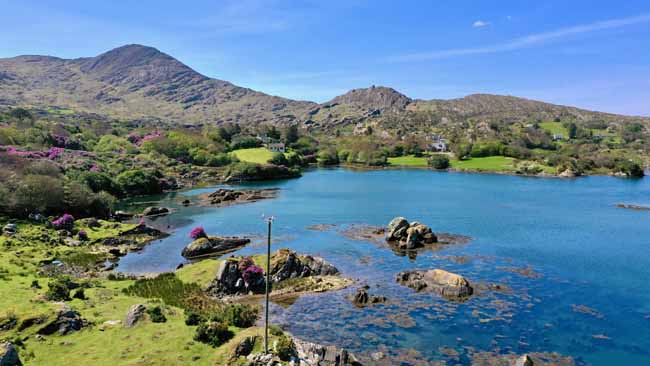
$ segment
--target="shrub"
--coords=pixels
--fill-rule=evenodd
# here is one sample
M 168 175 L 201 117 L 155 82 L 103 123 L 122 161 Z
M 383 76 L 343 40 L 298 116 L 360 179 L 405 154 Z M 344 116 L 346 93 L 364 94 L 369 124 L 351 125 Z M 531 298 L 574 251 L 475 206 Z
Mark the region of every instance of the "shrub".
M 72 297 L 76 299 L 85 300 L 87 299 L 85 295 L 85 292 L 83 288 L 78 288 L 80 289 L 76 290 Z
M 192 229 L 189 235 L 191 239 L 196 240 L 200 238 L 202 238 L 207 237 L 207 236 L 203 227 L 196 227 Z
M 283 361 L 289 361 L 292 357 L 294 353 L 295 348 L 292 340 L 288 336 L 284 335 L 279 336 L 274 345 L 274 353 Z
M 332 150 L 328 149 L 326 150 L 322 150 L 318 152 L 317 157 L 317 161 L 319 165 L 335 165 L 339 163 L 339 159 L 336 150 Z
M 292 151 L 287 154 L 286 157 L 288 165 L 289 166 L 302 166 L 304 163 L 303 157 L 298 153 Z
M 615 169 L 619 172 L 623 173 L 630 177 L 640 178 L 644 176 L 644 172 L 639 164 L 629 160 L 623 160 L 618 162 Z
M 58 278 L 48 283 L 48 289 L 45 295 L 49 301 L 70 301 L 70 283 L 68 279 L 64 278 Z
M 277 152 L 273 154 L 273 155 L 268 161 L 268 163 L 277 165 L 281 165 L 288 166 L 289 164 L 287 159 L 284 154 L 280 152 Z
M 54 177 L 41 175 L 27 175 L 18 186 L 14 194 L 14 207 L 12 211 L 17 215 L 27 215 L 33 212 L 39 212 L 45 214 L 59 212 L 63 204 L 64 193 L 62 181 Z
M 271 335 L 278 336 L 280 336 L 284 334 L 283 330 L 277 325 L 273 324 L 272 323 L 269 327 L 269 331 Z
M 198 325 L 205 320 L 204 319 L 200 314 L 190 310 L 185 312 L 185 324 L 189 326 L 194 326 Z
M 91 189 L 95 193 L 103 191 L 110 193 L 115 196 L 120 196 L 122 192 L 118 184 L 116 184 L 112 178 L 107 174 L 99 172 L 88 171 L 80 174 L 77 179 L 83 183 Z
M 215 312 L 211 318 L 212 321 L 220 322 L 242 328 L 245 328 L 253 326 L 259 317 L 259 308 L 255 306 L 243 304 L 227 304 L 219 311 Z
M 156 307 L 148 308 L 146 311 L 150 318 L 152 322 L 157 323 L 163 323 L 167 321 L 166 317 L 164 315 L 160 306 L 154 306 Z
M 82 241 L 86 241 L 88 240 L 88 236 L 85 230 L 79 230 L 78 234 L 77 232 L 78 239 Z
M 226 324 L 212 321 L 210 322 L 201 323 L 197 328 L 194 340 L 200 342 L 208 344 L 214 347 L 218 347 L 230 339 L 234 335 L 228 328 Z
M 429 157 L 427 161 L 428 165 L 434 169 L 445 169 L 449 168 L 450 164 L 449 158 L 445 155 L 441 154 L 434 154 Z
M 246 267 L 242 274 L 242 278 L 243 278 L 245 282 L 249 284 L 254 283 L 263 276 L 264 273 L 263 269 L 258 266 L 254 265 L 253 265 Z
M 162 188 L 158 179 L 155 173 L 151 171 L 139 170 L 130 170 L 122 173 L 117 176 L 116 181 L 124 192 L 128 195 L 147 195 L 162 193 Z
M 230 148 L 233 150 L 248 148 L 253 148 L 262 146 L 262 141 L 254 137 L 250 136 L 238 136 L 232 140 Z
M 56 220 L 52 222 L 53 227 L 57 230 L 67 230 L 71 231 L 73 229 L 74 223 L 74 217 L 71 215 L 66 213 Z

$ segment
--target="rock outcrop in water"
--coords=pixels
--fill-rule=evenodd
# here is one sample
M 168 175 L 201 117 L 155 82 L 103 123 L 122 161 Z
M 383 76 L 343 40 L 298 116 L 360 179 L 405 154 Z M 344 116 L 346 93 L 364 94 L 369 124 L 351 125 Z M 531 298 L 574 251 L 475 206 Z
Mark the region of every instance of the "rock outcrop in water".
M 344 349 L 333 346 L 324 346 L 319 344 L 303 341 L 292 337 L 293 348 L 289 363 L 283 362 L 277 355 L 260 353 L 250 354 L 246 357 L 249 366 L 256 366 L 283 365 L 287 364 L 299 366 L 362 366 L 355 356 Z
M 428 244 L 432 244 L 437 243 L 438 239 L 431 229 L 427 226 L 416 221 L 409 223 L 404 217 L 395 217 L 388 225 L 386 238 L 387 242 L 396 243 L 400 250 L 401 249 L 409 250 L 421 248 Z
M 473 288 L 467 279 L 460 275 L 449 272 L 439 269 L 425 270 L 404 271 L 398 274 L 397 278 L 397 282 L 403 285 L 410 287 L 418 292 L 425 291 L 438 293 L 444 297 L 452 299 L 461 299 L 469 297 L 473 294 Z
M 352 295 L 350 300 L 355 306 L 359 307 L 363 307 L 374 304 L 378 304 L 386 302 L 386 297 L 377 295 L 370 295 L 368 292 L 369 286 L 365 286 L 358 289 L 356 294 Z
M 203 201 L 215 206 L 226 206 L 260 201 L 261 200 L 271 199 L 277 197 L 278 188 L 258 189 L 249 189 L 237 190 L 221 188 L 211 193 L 199 196 Z
M 190 259 L 223 254 L 234 251 L 250 243 L 250 239 L 246 238 L 232 237 L 225 237 L 210 236 L 199 238 L 186 246 L 181 253 L 183 257 Z
M 212 283 L 208 286 L 207 291 L 215 296 L 232 295 L 260 294 L 265 292 L 265 275 L 262 269 L 254 263 L 252 259 L 248 257 L 242 258 L 230 258 L 222 262 Z M 304 255 L 299 255 L 295 252 L 287 249 L 280 249 L 271 256 L 270 276 L 272 285 L 290 279 L 295 279 L 319 276 L 331 276 L 339 274 L 339 270 L 321 258 Z

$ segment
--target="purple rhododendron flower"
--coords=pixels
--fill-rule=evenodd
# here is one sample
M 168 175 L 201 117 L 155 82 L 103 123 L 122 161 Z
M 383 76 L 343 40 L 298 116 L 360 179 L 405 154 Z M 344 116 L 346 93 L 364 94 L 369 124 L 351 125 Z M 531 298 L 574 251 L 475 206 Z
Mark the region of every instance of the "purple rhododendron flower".
M 58 219 L 52 222 L 53 225 L 56 230 L 64 229 L 69 230 L 73 229 L 74 221 L 74 217 L 71 215 L 66 213 Z
M 64 151 L 64 149 L 62 148 L 57 147 L 53 147 L 49 149 L 47 157 L 52 160 L 54 160 L 61 155 Z
M 196 227 L 192 229 L 189 235 L 190 237 L 191 238 L 195 240 L 201 238 L 202 238 L 207 236 L 203 227 Z
M 246 268 L 242 273 L 242 277 L 246 283 L 251 283 L 255 281 L 257 279 L 261 278 L 263 274 L 264 273 L 262 268 L 256 265 L 251 265 Z
M 77 235 L 78 235 L 78 239 L 84 241 L 88 240 L 88 236 L 85 230 L 80 230 Z

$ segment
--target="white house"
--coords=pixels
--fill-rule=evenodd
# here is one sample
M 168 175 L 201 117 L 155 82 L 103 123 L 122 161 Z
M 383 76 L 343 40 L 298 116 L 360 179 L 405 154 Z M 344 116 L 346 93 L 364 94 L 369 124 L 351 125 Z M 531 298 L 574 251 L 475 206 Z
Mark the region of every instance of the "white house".
M 564 138 L 563 134 L 553 134 L 552 138 L 553 138 L 554 141 L 560 141 L 564 139 Z
M 446 152 L 448 148 L 446 142 L 446 141 L 442 136 L 438 135 L 434 135 L 430 137 L 431 143 L 429 146 L 432 151 L 445 152 Z
M 266 145 L 269 150 L 273 152 L 278 152 L 285 153 L 286 150 L 285 145 L 284 143 L 280 142 L 278 143 L 269 143 Z

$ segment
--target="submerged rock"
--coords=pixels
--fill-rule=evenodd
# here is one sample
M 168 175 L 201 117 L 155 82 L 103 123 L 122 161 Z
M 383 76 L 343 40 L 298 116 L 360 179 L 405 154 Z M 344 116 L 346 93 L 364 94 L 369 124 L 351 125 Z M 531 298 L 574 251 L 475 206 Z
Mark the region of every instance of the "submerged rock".
M 0 345 L 0 366 L 22 366 L 22 364 L 15 346 L 10 342 L 8 342 Z
M 250 243 L 250 239 L 234 237 L 224 237 L 210 236 L 200 238 L 187 245 L 183 250 L 181 254 L 186 258 L 194 258 L 206 256 L 224 254 L 238 249 Z
M 431 229 L 427 226 L 416 221 L 409 223 L 404 217 L 396 217 L 388 224 L 386 240 L 391 243 L 396 243 L 399 249 L 411 250 L 421 248 L 428 244 L 433 244 L 438 242 L 438 239 Z
M 460 299 L 468 297 L 473 294 L 473 289 L 469 282 L 463 276 L 439 269 L 424 271 L 420 270 L 400 272 L 397 277 L 397 282 L 414 289 L 419 292 L 426 291 L 435 292 L 445 297 L 455 299 Z
M 368 287 L 362 287 L 358 289 L 356 294 L 351 297 L 351 300 L 354 305 L 358 307 L 364 307 L 368 305 L 375 304 L 383 303 L 386 301 L 386 297 L 384 296 L 371 295 L 367 293 Z
M 36 332 L 41 335 L 50 335 L 57 332 L 61 335 L 65 335 L 75 331 L 81 330 L 84 325 L 84 321 L 81 317 L 80 313 L 72 309 L 66 305 L 57 314 L 56 319 L 46 325 Z
M 125 327 L 129 328 L 134 326 L 144 318 L 146 310 L 146 307 L 142 304 L 137 304 L 132 306 L 126 314 L 126 318 L 124 324 Z

